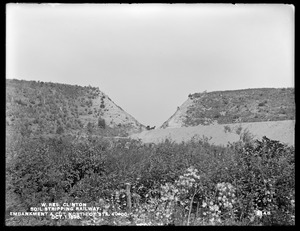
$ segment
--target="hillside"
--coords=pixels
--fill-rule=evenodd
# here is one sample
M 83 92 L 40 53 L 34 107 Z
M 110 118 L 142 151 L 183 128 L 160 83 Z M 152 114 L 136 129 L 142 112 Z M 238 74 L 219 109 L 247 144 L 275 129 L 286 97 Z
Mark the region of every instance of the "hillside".
M 205 138 L 209 143 L 217 145 L 227 145 L 229 141 L 231 143 L 239 141 L 241 139 L 249 137 L 260 140 L 264 136 L 272 140 L 276 140 L 286 144 L 294 146 L 295 126 L 295 120 L 286 120 L 284 121 L 278 121 L 256 122 L 232 124 L 228 124 L 200 125 L 192 127 L 187 127 L 163 129 L 157 129 L 149 131 L 144 131 L 138 134 L 134 134 L 130 136 L 131 138 L 139 140 L 139 139 L 144 143 L 157 143 L 163 142 L 167 139 L 179 143 L 183 141 L 187 142 L 192 139 L 198 140 Z
M 75 134 L 84 132 L 112 136 L 116 135 L 123 136 L 145 130 L 145 126 L 141 124 L 134 118 L 117 105 L 105 94 L 99 90 L 99 88 L 89 86 L 85 87 L 80 86 L 54 83 L 18 80 L 15 79 L 6 81 L 6 123 L 7 131 L 19 131 L 22 135 L 29 134 L 47 135 L 56 134 Z
M 294 88 L 281 88 L 277 89 L 273 88 L 262 88 L 260 89 L 251 89 L 227 91 L 219 91 L 190 94 L 188 98 L 167 121 L 162 124 L 161 128 L 187 127 L 200 125 L 223 124 L 254 122 L 270 121 L 295 120 L 295 105 Z

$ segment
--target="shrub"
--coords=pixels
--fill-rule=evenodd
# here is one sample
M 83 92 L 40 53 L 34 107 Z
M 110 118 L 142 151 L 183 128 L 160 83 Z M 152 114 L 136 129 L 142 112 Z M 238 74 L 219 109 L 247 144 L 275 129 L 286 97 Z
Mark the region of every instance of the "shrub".
M 9 163 L 7 173 L 11 176 L 9 184 L 12 190 L 19 195 L 22 204 L 27 208 L 41 202 L 48 201 L 58 202 L 65 200 L 76 202 L 84 201 L 100 205 L 106 213 L 126 211 L 128 196 L 125 192 L 125 183 L 131 182 L 132 212 L 123 217 L 93 217 L 80 221 L 85 225 L 101 225 L 105 224 L 116 225 L 129 224 L 172 225 L 229 225 L 233 224 L 238 225 L 287 225 L 294 224 L 294 218 L 295 182 L 294 149 L 265 137 L 260 141 L 249 143 L 238 142 L 226 147 L 220 147 L 208 144 L 205 140 L 194 141 L 178 144 L 168 141 L 152 146 L 145 146 L 140 142 L 132 140 L 120 140 L 110 144 L 96 137 L 90 137 L 81 141 L 62 139 L 42 139 L 20 143 L 11 153 L 17 152 Z
M 64 132 L 64 130 L 62 126 L 58 126 L 57 130 L 56 131 L 57 134 L 63 134 Z
M 275 220 L 279 213 L 283 215 L 287 213 L 291 214 L 291 209 L 290 202 L 293 198 L 290 193 L 294 191 L 294 169 L 293 158 L 294 154 L 293 150 L 282 144 L 277 141 L 272 141 L 265 137 L 264 136 L 262 141 L 258 141 L 254 144 L 249 144 L 239 149 L 236 158 L 236 163 L 234 177 L 238 187 L 239 205 L 239 215 L 242 217 L 247 217 L 249 218 L 254 211 L 262 211 L 264 218 L 268 220 L 267 224 L 290 224 L 289 220 Z M 286 175 L 288 171 L 290 173 Z
M 236 130 L 236 134 L 240 135 L 242 130 L 242 126 L 239 126 Z
M 91 150 L 91 144 L 84 144 L 80 143 L 75 145 L 66 140 L 56 139 L 51 139 L 45 140 L 41 139 L 39 140 L 30 142 L 23 147 L 18 156 L 8 170 L 13 177 L 12 183 L 14 192 L 18 194 L 25 205 L 28 206 L 47 201 L 51 202 L 60 200 L 65 196 L 71 197 L 76 194 L 74 186 L 87 176 L 87 179 L 95 174 L 101 176 L 103 172 L 103 161 L 98 153 L 102 149 L 99 149 L 99 144 L 95 144 Z
M 105 119 L 104 119 L 100 117 L 99 116 L 98 123 L 98 127 L 104 129 L 105 129 L 106 126 Z
M 86 126 L 88 134 L 89 133 L 93 133 L 94 129 L 94 125 L 90 122 L 88 122 L 87 126 Z
M 266 99 L 264 102 L 261 102 L 257 105 L 260 106 L 265 106 L 267 103 Z
M 16 99 L 15 102 L 20 105 L 23 106 L 27 106 L 27 103 L 22 101 L 21 99 Z
M 231 132 L 231 130 L 230 126 L 226 125 L 225 127 L 224 125 L 224 129 L 225 133 L 230 132 Z
M 246 129 L 242 132 L 239 132 L 240 138 L 241 141 L 245 143 L 249 143 L 255 141 L 253 140 L 254 136 Z
M 220 115 L 218 114 L 216 114 L 212 117 L 216 119 L 220 117 Z

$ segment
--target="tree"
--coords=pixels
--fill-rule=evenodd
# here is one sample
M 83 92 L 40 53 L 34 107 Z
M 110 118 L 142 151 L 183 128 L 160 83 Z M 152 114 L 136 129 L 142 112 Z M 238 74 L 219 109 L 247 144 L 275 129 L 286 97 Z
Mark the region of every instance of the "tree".
M 64 130 L 62 126 L 59 126 L 56 131 L 57 134 L 63 134 L 64 132 Z
M 86 127 L 88 132 L 88 133 L 92 133 L 94 129 L 94 127 L 92 123 L 90 122 L 89 121 Z
M 30 127 L 28 123 L 23 123 L 25 124 L 21 124 L 19 128 L 19 131 L 23 137 L 27 137 L 30 136 L 30 135 L 32 132 Z
M 100 117 L 99 116 L 98 123 L 98 127 L 104 129 L 105 129 L 106 126 L 105 119 L 104 119 Z

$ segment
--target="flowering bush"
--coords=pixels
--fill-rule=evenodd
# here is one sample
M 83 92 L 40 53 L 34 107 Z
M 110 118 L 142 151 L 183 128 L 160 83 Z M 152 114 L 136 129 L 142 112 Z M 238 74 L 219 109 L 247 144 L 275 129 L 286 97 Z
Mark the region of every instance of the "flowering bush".
M 215 192 L 211 197 L 207 197 L 205 201 L 204 199 L 202 203 L 203 210 L 204 208 L 202 215 L 203 213 L 204 218 L 208 219 L 209 223 L 210 224 L 214 225 L 222 222 L 222 219 L 234 219 L 235 217 L 233 207 L 236 202 L 235 189 L 230 183 L 227 183 L 223 182 L 221 183 L 217 183 Z
M 192 141 L 188 143 L 176 144 L 169 141 L 150 148 L 133 142 L 125 149 L 122 141 L 114 147 L 107 149 L 99 142 L 84 141 L 79 143 L 69 143 L 63 140 L 42 140 L 26 142 L 16 149 L 15 153 L 7 166 L 8 182 L 8 191 L 16 194 L 24 210 L 46 200 L 54 202 L 64 201 L 96 203 L 102 208 L 102 212 L 105 216 L 86 217 L 81 221 L 82 225 L 235 225 L 293 225 L 295 221 L 295 210 L 294 149 L 265 138 L 255 143 L 237 143 L 227 147 L 217 147 L 204 142 Z M 131 182 L 130 196 L 124 186 L 125 182 Z M 54 226 L 63 222 L 51 221 Z M 132 198 L 130 207 L 128 203 L 128 197 Z M 10 222 L 23 218 L 19 217 Z

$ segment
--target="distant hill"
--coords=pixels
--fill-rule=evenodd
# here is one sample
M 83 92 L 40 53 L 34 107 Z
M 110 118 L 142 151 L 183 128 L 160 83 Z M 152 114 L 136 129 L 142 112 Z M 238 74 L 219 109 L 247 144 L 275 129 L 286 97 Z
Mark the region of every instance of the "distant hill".
M 141 124 L 134 118 L 117 105 L 105 94 L 95 87 L 88 86 L 82 87 L 82 86 L 45 82 L 28 81 L 12 79 L 13 80 L 6 79 L 6 125 L 7 131 L 17 131 L 22 133 L 22 135 L 35 134 L 39 135 L 72 134 L 83 133 L 101 134 L 105 136 L 124 136 L 145 130 L 145 126 Z
M 167 121 L 162 124 L 161 128 L 189 127 L 200 125 L 223 124 L 270 121 L 295 120 L 295 105 L 294 88 L 261 88 L 259 89 L 247 89 L 243 90 L 221 91 L 197 93 L 188 95 L 188 98 Z

